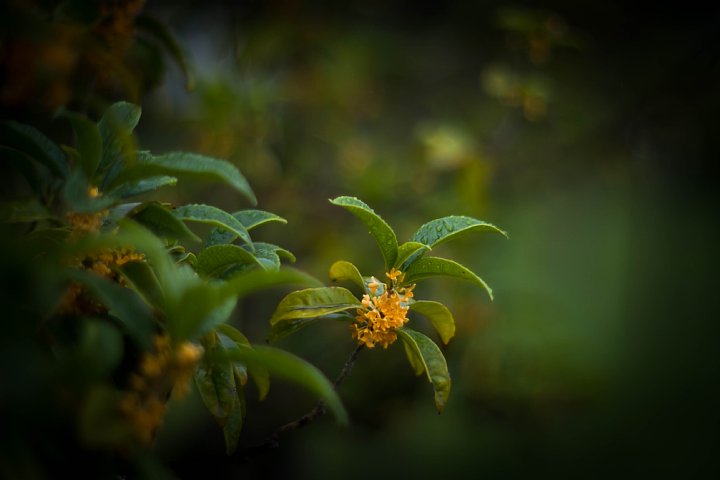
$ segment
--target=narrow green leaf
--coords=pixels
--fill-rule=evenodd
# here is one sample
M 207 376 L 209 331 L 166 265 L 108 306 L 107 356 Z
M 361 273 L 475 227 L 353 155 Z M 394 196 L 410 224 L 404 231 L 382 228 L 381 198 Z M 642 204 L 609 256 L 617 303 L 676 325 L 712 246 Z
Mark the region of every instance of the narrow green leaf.
M 413 349 L 407 342 L 403 341 L 403 346 L 409 363 L 415 374 L 419 376 L 425 373 L 425 368 L 424 364 Z
M 356 266 L 350 262 L 340 260 L 342 261 L 337 261 L 331 265 L 329 272 L 329 277 L 332 282 L 345 281 L 350 281 L 357 285 L 364 291 L 366 291 L 365 281 Z
M 92 179 L 96 172 L 102 156 L 103 147 L 103 143 L 101 135 L 97 125 L 86 117 L 77 113 L 64 111 L 59 114 L 60 117 L 65 118 L 71 123 L 74 133 L 81 166 L 88 178 Z
M 199 273 L 206 275 L 214 275 L 220 273 L 231 265 L 240 264 L 249 264 L 262 266 L 254 255 L 243 248 L 236 245 L 228 244 L 226 245 L 217 245 L 209 247 L 201 251 L 197 257 L 197 269 Z
M 141 15 L 136 18 L 135 23 L 140 30 L 150 35 L 155 39 L 166 49 L 183 73 L 185 77 L 186 85 L 186 89 L 189 91 L 193 89 L 195 84 L 195 74 L 191 64 L 185 51 L 165 24 L 154 18 L 146 15 Z
M 221 426 L 225 425 L 236 405 L 236 386 L 231 362 L 224 358 L 226 350 L 215 333 L 202 343 L 207 352 L 194 374 L 195 382 L 202 399 L 211 414 Z
M 7 203 L 0 205 L 0 221 L 11 223 L 26 223 L 40 221 L 55 217 L 49 212 L 45 206 L 35 199 L 26 201 L 19 201 Z
M 405 271 L 412 261 L 418 258 L 423 254 L 432 248 L 422 243 L 410 241 L 403 244 L 398 247 L 398 255 L 394 265 L 394 267 L 400 269 L 401 271 Z
M 409 305 L 410 309 L 419 313 L 428 318 L 434 328 L 438 333 L 443 343 L 446 345 L 455 334 L 455 323 L 452 314 L 446 306 L 439 302 L 420 300 L 413 302 Z
M 12 121 L 0 122 L 0 143 L 5 146 L 9 147 L 24 153 L 33 158 L 45 166 L 55 175 L 61 177 L 66 177 L 69 171 L 65 156 L 60 148 L 53 142 L 38 130 L 33 127 Z
M 384 259 L 387 271 L 394 265 L 398 254 L 398 244 L 396 236 L 394 232 L 389 225 L 366 204 L 357 198 L 344 196 L 329 200 L 332 204 L 340 206 L 346 209 L 362 221 L 369 230 L 369 232 L 375 239 L 380 249 Z
M 433 387 L 434 393 L 434 402 L 438 413 L 442 413 L 449 397 L 451 386 L 451 381 L 445 358 L 437 345 L 430 339 L 424 335 L 416 331 L 404 327 L 396 330 L 402 339 L 416 355 L 417 359 L 421 360 L 428 378 Z
M 362 307 L 358 299 L 347 289 L 340 287 L 323 287 L 300 290 L 290 293 L 280 302 L 270 320 L 271 325 L 284 321 L 296 319 L 305 319 L 318 317 L 351 309 Z
M 132 290 L 97 275 L 81 271 L 68 271 L 68 277 L 87 286 L 91 293 L 107 306 L 110 314 L 118 318 L 131 336 L 141 345 L 146 348 L 150 347 L 151 336 L 157 322 L 148 305 Z
M 467 233 L 486 231 L 498 233 L 507 237 L 507 233 L 492 224 L 466 216 L 449 216 L 437 219 L 426 223 L 419 228 L 412 237 L 411 240 L 417 242 L 433 247 L 440 244 Z
M 157 277 L 155 273 L 147 262 L 139 262 L 135 261 L 126 263 L 119 269 L 121 273 L 132 286 L 137 291 L 143 296 L 147 303 L 162 311 L 165 309 L 165 304 L 164 293 Z
M 244 393 L 238 382 L 237 375 L 235 378 L 236 389 L 236 393 L 233 404 L 223 426 L 223 431 L 227 455 L 232 455 L 237 449 L 243 424 L 245 406 L 244 405 Z
M 444 276 L 463 279 L 477 284 L 484 288 L 492 301 L 493 299 L 492 290 L 481 278 L 465 267 L 451 260 L 437 257 L 425 257 L 418 260 L 411 265 L 406 272 L 404 283 L 409 284 L 427 278 L 439 276 Z
M 221 227 L 231 231 L 248 244 L 252 243 L 249 235 L 244 225 L 230 214 L 218 208 L 209 205 L 195 204 L 188 205 L 177 207 L 174 212 L 175 216 L 182 220 L 209 224 Z
M 259 210 L 243 210 L 231 214 L 243 224 L 248 232 L 256 227 L 269 222 L 288 223 L 285 219 L 272 213 Z M 238 237 L 233 232 L 222 228 L 215 228 L 209 234 L 205 241 L 205 247 L 214 245 L 231 243 Z
M 112 180 L 119 174 L 123 167 L 131 166 L 135 161 L 137 145 L 132 133 L 139 121 L 141 114 L 141 108 L 128 102 L 117 102 L 110 106 L 105 112 L 98 124 L 98 129 L 101 135 L 103 148 L 102 155 L 98 169 L 98 173 L 107 174 L 101 189 L 106 190 Z
M 317 368 L 298 357 L 282 350 L 269 347 L 255 346 L 254 348 L 240 347 L 233 349 L 229 349 L 224 352 L 224 358 L 234 361 L 238 361 L 251 367 L 258 366 L 266 368 L 272 375 L 292 381 L 318 395 L 334 414 L 337 420 L 342 424 L 347 424 L 347 414 L 331 382 Z
M 221 287 L 223 296 L 243 297 L 257 291 L 284 284 L 316 287 L 322 285 L 322 282 L 307 274 L 298 270 L 286 267 L 282 267 L 279 271 L 252 270 L 236 276 L 223 283 Z
M 234 165 L 226 161 L 192 153 L 182 152 L 175 152 L 157 156 L 147 154 L 139 155 L 135 164 L 124 171 L 114 183 L 118 184 L 130 180 L 135 180 L 159 175 L 182 176 L 207 180 L 224 182 L 246 196 L 254 205 L 258 202 L 246 179 Z
M 150 192 L 165 186 L 175 186 L 177 183 L 177 178 L 170 176 L 157 176 L 128 182 L 127 182 L 117 187 L 107 194 L 123 199 L 139 195 Z
M 201 239 L 190 230 L 170 209 L 165 207 L 157 202 L 147 202 L 137 207 L 128 214 L 130 218 L 143 225 L 160 237 L 168 239 L 189 240 L 199 242 Z
M 266 397 L 269 392 L 270 384 L 270 377 L 267 369 L 257 366 L 249 367 L 248 370 L 256 385 L 258 392 L 259 400 L 261 401 Z M 225 323 L 217 326 L 217 330 L 238 344 L 243 346 L 252 347 L 247 337 L 238 330 L 230 325 Z

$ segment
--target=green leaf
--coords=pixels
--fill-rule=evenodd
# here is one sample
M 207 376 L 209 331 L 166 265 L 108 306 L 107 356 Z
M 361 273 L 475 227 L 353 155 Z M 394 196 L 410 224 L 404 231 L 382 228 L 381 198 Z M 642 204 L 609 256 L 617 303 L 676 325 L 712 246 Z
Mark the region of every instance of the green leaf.
M 156 202 L 148 202 L 137 207 L 128 214 L 129 217 L 146 227 L 158 236 L 168 239 L 189 240 L 199 242 L 201 239 L 190 230 L 171 210 Z
M 248 244 L 252 243 L 249 235 L 244 225 L 230 214 L 218 208 L 209 205 L 195 204 L 188 205 L 177 207 L 174 212 L 175 216 L 182 220 L 209 224 L 230 230 Z
M 88 178 L 92 179 L 94 176 L 102 157 L 103 143 L 101 135 L 97 125 L 86 117 L 77 113 L 66 111 L 62 111 L 58 116 L 68 119 L 71 124 L 75 135 L 76 145 L 79 155 L 81 166 Z
M 234 402 L 231 408 L 223 426 L 223 431 L 226 448 L 226 454 L 231 455 L 236 451 L 238 447 L 245 414 L 245 402 L 243 390 L 240 386 L 238 381 L 237 374 L 235 374 L 236 393 Z
M 0 206 L 0 221 L 8 223 L 27 223 L 45 220 L 54 217 L 45 206 L 35 199 L 25 201 L 5 203 Z
M 242 210 L 232 214 L 236 218 L 249 230 L 266 223 L 273 222 L 277 222 L 287 224 L 287 220 L 273 213 L 265 211 L 252 209 Z
M 481 278 L 465 267 L 451 260 L 437 257 L 425 257 L 416 261 L 407 269 L 404 281 L 405 284 L 413 283 L 426 278 L 441 276 L 445 276 L 467 280 L 479 285 L 485 289 L 491 300 L 493 300 L 492 290 Z
M 366 204 L 357 198 L 344 196 L 329 200 L 332 204 L 340 206 L 346 209 L 362 221 L 369 230 L 369 232 L 375 239 L 380 249 L 384 259 L 387 271 L 394 265 L 398 254 L 398 244 L 396 236 L 391 227 Z
M 139 15 L 135 21 L 136 27 L 150 35 L 160 43 L 169 53 L 183 73 L 186 81 L 186 89 L 189 91 L 193 89 L 195 84 L 195 74 L 185 51 L 165 24 L 152 17 L 145 15 Z
M 12 121 L 0 122 L 0 143 L 6 147 L 10 147 L 24 153 L 33 158 L 45 166 L 55 175 L 61 177 L 66 177 L 69 171 L 65 156 L 60 148 L 43 134 L 33 127 Z
M 286 267 L 282 267 L 279 271 L 252 270 L 238 275 L 227 281 L 222 285 L 223 295 L 244 296 L 266 288 L 284 284 L 292 284 L 304 286 L 314 286 L 322 285 L 322 282 L 307 274 L 298 270 Z
M 212 333 L 209 339 L 203 342 L 206 352 L 194 375 L 195 382 L 201 397 L 209 411 L 222 427 L 223 427 L 235 408 L 237 401 L 236 385 L 232 365 L 224 356 L 226 350 L 216 333 Z
M 254 367 L 248 368 L 248 370 L 255 383 L 258 390 L 259 400 L 262 401 L 268 394 L 270 386 L 270 381 L 269 372 L 264 368 L 255 365 Z M 222 324 L 217 327 L 218 331 L 229 338 L 233 341 L 242 346 L 252 347 L 249 341 L 240 331 L 228 324 Z
M 254 348 L 240 347 L 233 349 L 229 349 L 224 352 L 224 358 L 241 362 L 249 367 L 261 366 L 267 369 L 272 375 L 292 381 L 318 395 L 334 414 L 337 420 L 342 424 L 347 424 L 347 414 L 331 382 L 317 368 L 303 360 L 285 351 L 269 347 L 255 346 Z
M 432 325 L 439 335 L 444 344 L 448 343 L 455 333 L 455 323 L 452 314 L 446 306 L 439 302 L 420 300 L 409 304 L 410 309 L 423 315 L 429 319 Z
M 92 197 L 90 194 L 90 185 L 84 173 L 78 169 L 74 169 L 69 175 L 62 191 L 63 197 L 71 211 L 79 213 L 91 213 L 98 212 L 107 208 L 116 202 L 114 198 L 106 196 Z
M 148 263 L 133 261 L 125 264 L 119 268 L 122 275 L 127 279 L 134 289 L 138 291 L 143 297 L 147 303 L 162 311 L 165 309 L 165 304 L 164 293 L 156 275 Z
M 165 186 L 175 186 L 177 183 L 177 178 L 170 176 L 157 176 L 128 182 L 127 182 L 117 187 L 108 193 L 108 195 L 124 199 L 130 197 L 139 195 L 150 192 Z
M 424 364 L 421 359 L 407 342 L 403 341 L 403 346 L 409 363 L 415 374 L 419 376 L 425 373 L 425 368 Z
M 132 290 L 102 277 L 86 272 L 73 270 L 68 272 L 69 278 L 85 285 L 93 295 L 109 309 L 109 313 L 117 318 L 122 324 L 130 335 L 134 337 L 136 341 L 146 349 L 150 348 L 152 335 L 157 322 L 147 304 Z
M 207 275 L 213 275 L 218 274 L 232 265 L 239 264 L 249 264 L 262 266 L 254 255 L 243 248 L 236 245 L 227 244 L 225 245 L 217 245 L 209 247 L 201 251 L 197 257 L 197 269 L 199 273 Z
M 421 226 L 412 237 L 411 240 L 417 242 L 427 245 L 431 248 L 464 234 L 472 232 L 488 231 L 498 233 L 507 237 L 507 233 L 492 224 L 466 216 L 449 216 L 433 220 Z
M 395 268 L 405 271 L 409 265 L 413 261 L 418 258 L 423 254 L 432 248 L 422 243 L 410 241 L 403 244 L 398 247 L 398 255 L 394 265 Z
M 363 307 L 357 298 L 347 289 L 340 287 L 323 287 L 300 290 L 290 293 L 280 302 L 270 320 L 271 326 L 283 321 L 297 319 L 306 319 L 318 317 L 351 309 Z
M 122 169 L 135 163 L 136 157 L 137 143 L 132 133 L 141 116 L 141 108 L 128 102 L 117 102 L 110 106 L 105 112 L 98 124 L 103 146 L 102 155 L 98 169 L 99 174 L 107 174 L 101 185 L 102 190 L 107 190 L 114 178 L 119 174 Z
M 434 402 L 438 413 L 442 413 L 449 397 L 451 386 L 451 381 L 445 358 L 437 345 L 430 339 L 424 335 L 416 331 L 403 327 L 396 330 L 407 346 L 413 351 L 417 358 L 421 361 L 428 378 L 433 387 L 434 393 Z
M 258 210 L 243 210 L 231 214 L 243 224 L 248 231 L 264 223 L 273 222 L 288 223 L 285 219 L 269 212 Z M 231 243 L 238 237 L 233 232 L 222 228 L 215 228 L 209 234 L 205 241 L 205 247 L 214 245 Z
M 332 282 L 345 281 L 350 281 L 359 286 L 364 291 L 366 291 L 366 286 L 362 276 L 356 266 L 350 262 L 340 260 L 342 261 L 337 261 L 331 265 L 329 272 L 329 277 Z
M 159 175 L 182 176 L 207 180 L 224 182 L 246 196 L 254 205 L 258 202 L 246 179 L 234 165 L 226 161 L 192 153 L 182 152 L 175 152 L 157 156 L 145 153 L 138 156 L 137 161 L 133 166 L 129 167 L 119 176 L 115 182 L 117 184 L 130 180 L 135 180 Z

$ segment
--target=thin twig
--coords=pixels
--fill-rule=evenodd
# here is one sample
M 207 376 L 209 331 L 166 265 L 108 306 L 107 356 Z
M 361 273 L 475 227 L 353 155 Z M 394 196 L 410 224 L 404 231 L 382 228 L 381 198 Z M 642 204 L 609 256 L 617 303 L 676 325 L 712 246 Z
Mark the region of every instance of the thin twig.
M 279 447 L 279 438 L 283 434 L 305 426 L 311 423 L 317 418 L 326 413 L 326 406 L 321 400 L 314 408 L 299 418 L 280 427 L 269 437 L 265 441 L 258 445 L 246 448 L 239 452 L 246 460 L 267 450 L 274 449 Z M 354 349 L 344 365 L 342 369 L 332 384 L 336 390 L 350 373 L 360 352 L 364 348 L 364 344 L 359 344 Z

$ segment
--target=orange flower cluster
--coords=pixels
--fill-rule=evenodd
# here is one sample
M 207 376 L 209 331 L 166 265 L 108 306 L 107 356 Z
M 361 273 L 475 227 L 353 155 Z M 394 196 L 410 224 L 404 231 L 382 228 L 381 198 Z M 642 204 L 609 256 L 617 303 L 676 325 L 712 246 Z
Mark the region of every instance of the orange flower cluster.
M 131 374 L 129 381 L 130 390 L 123 395 L 119 405 L 120 412 L 127 418 L 139 439 L 146 443 L 151 442 L 156 430 L 160 425 L 164 417 L 167 399 L 171 390 L 178 396 L 182 396 L 187 393 L 192 374 L 203 353 L 201 347 L 189 342 L 185 342 L 172 349 L 169 338 L 165 335 L 159 335 L 154 338 L 154 351 L 145 353 L 140 363 L 138 373 Z
M 409 303 L 413 296 L 414 283 L 408 287 L 398 287 L 398 283 L 402 281 L 402 273 L 394 268 L 385 275 L 390 279 L 391 283 L 389 288 L 384 284 L 374 279 L 368 285 L 371 295 L 365 294 L 362 300 L 363 308 L 357 310 L 356 320 L 353 324 L 353 337 L 369 348 L 373 348 L 377 343 L 386 348 L 398 338 L 394 330 L 402 326 L 408 321 L 407 314 Z

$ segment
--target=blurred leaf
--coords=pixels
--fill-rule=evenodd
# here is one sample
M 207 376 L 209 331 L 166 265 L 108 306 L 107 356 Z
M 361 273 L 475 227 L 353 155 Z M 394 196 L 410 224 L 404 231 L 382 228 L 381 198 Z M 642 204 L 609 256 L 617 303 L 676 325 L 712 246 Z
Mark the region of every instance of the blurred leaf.
M 143 152 L 138 158 L 136 163 L 126 169 L 113 183 L 118 184 L 131 180 L 141 179 L 159 175 L 182 176 L 198 179 L 204 179 L 212 181 L 220 181 L 227 184 L 246 196 L 254 205 L 258 202 L 246 179 L 234 165 L 226 161 L 192 153 L 182 152 L 177 152 L 156 156 Z
M 155 273 L 147 262 L 141 262 L 136 261 L 129 262 L 121 266 L 119 270 L 130 283 L 145 299 L 148 303 L 162 311 L 165 307 L 164 293 L 157 277 Z
M 128 102 L 117 102 L 110 106 L 105 112 L 98 124 L 103 146 L 102 155 L 98 170 L 99 174 L 107 174 L 101 185 L 101 190 L 106 190 L 112 180 L 119 174 L 123 167 L 127 168 L 135 162 L 137 145 L 132 133 L 139 121 L 142 112 L 140 107 Z
M 122 339 L 119 331 L 105 319 L 89 319 L 83 322 L 79 350 L 81 366 L 83 370 L 82 375 L 92 374 L 98 379 L 103 379 L 115 369 L 123 357 L 123 348 Z
M 201 239 L 196 235 L 169 209 L 156 202 L 149 202 L 140 205 L 130 212 L 128 216 L 137 222 L 143 225 L 160 237 L 168 239 L 189 240 L 199 242 Z
M 231 231 L 247 243 L 252 244 L 249 234 L 242 223 L 241 223 L 230 214 L 218 208 L 212 206 L 200 204 L 193 204 L 177 207 L 174 212 L 175 216 L 182 220 L 209 224 L 222 227 Z
M 195 84 L 195 74 L 185 51 L 165 24 L 154 18 L 146 15 L 141 15 L 136 18 L 135 23 L 138 29 L 147 33 L 159 42 L 162 46 L 166 48 L 185 76 L 186 84 L 186 88 L 188 91 L 193 89 Z
M 396 236 L 391 227 L 366 204 L 357 198 L 345 196 L 341 196 L 330 200 L 331 203 L 342 207 L 349 211 L 363 222 L 369 230 L 369 232 L 375 239 L 380 249 L 384 259 L 386 268 L 389 271 L 394 264 L 398 254 L 398 244 Z
M 399 246 L 397 259 L 395 262 L 394 267 L 403 271 L 406 270 L 412 261 L 432 248 L 420 242 L 409 241 Z
M 244 296 L 269 287 L 285 284 L 292 284 L 304 286 L 315 286 L 322 285 L 322 282 L 307 274 L 301 271 L 286 267 L 282 267 L 279 271 L 252 270 L 238 275 L 223 283 L 219 288 L 223 291 L 222 295 L 243 297 Z
M 232 214 L 235 218 L 243 224 L 248 231 L 264 223 L 273 222 L 288 223 L 285 219 L 272 213 L 259 210 L 242 210 Z M 209 234 L 205 241 L 205 247 L 215 245 L 232 243 L 238 236 L 233 232 L 222 228 L 215 228 Z
M 445 358 L 437 345 L 430 339 L 424 335 L 416 331 L 406 328 L 397 328 L 397 332 L 405 343 L 414 353 L 417 359 L 421 360 L 428 378 L 433 387 L 434 393 L 434 402 L 438 413 L 442 413 L 449 397 L 451 386 L 451 381 Z M 411 360 L 411 365 L 416 370 L 416 366 Z
M 249 264 L 262 266 L 254 255 L 243 248 L 236 245 L 229 244 L 225 245 L 217 245 L 209 247 L 201 251 L 197 257 L 198 262 L 197 267 L 198 272 L 207 275 L 213 275 L 218 273 L 230 266 L 236 264 Z
M 432 325 L 439 335 L 444 344 L 448 343 L 455 333 L 455 324 L 452 314 L 446 306 L 439 302 L 420 300 L 410 303 L 409 308 L 423 315 L 429 319 Z
M 170 176 L 156 176 L 154 177 L 149 177 L 144 179 L 127 182 L 117 187 L 108 193 L 108 195 L 124 199 L 130 197 L 150 192 L 165 186 L 175 186 L 177 183 L 177 178 Z
M 445 276 L 467 280 L 477 284 L 484 288 L 492 301 L 493 299 L 492 290 L 481 278 L 465 267 L 451 260 L 437 257 L 425 257 L 416 261 L 407 269 L 404 281 L 405 284 L 413 283 L 430 277 Z
M 94 296 L 109 309 L 109 313 L 118 319 L 132 337 L 144 348 L 149 349 L 151 344 L 151 337 L 157 322 L 150 309 L 137 294 L 136 292 L 100 276 L 83 271 L 69 270 L 66 275 L 71 279 L 85 285 Z
M 270 324 L 274 325 L 285 320 L 314 318 L 355 308 L 362 308 L 361 302 L 347 289 L 340 287 L 322 287 L 301 290 L 290 293 L 280 302 L 270 320 Z
M 432 248 L 440 244 L 467 233 L 473 232 L 488 231 L 498 233 L 507 238 L 507 233 L 492 224 L 469 217 L 463 216 L 449 216 L 433 220 L 421 226 L 412 237 L 411 241 L 419 242 Z
M 223 357 L 234 361 L 239 361 L 251 367 L 258 366 L 266 368 L 272 375 L 292 381 L 318 395 L 334 414 L 340 424 L 347 424 L 347 414 L 331 382 L 317 368 L 303 360 L 285 351 L 269 347 L 255 346 L 254 348 L 240 347 L 223 351 Z
M 63 197 L 71 211 L 78 213 L 94 213 L 105 209 L 115 203 L 115 199 L 108 196 L 104 196 L 94 197 L 90 195 L 90 190 L 91 186 L 83 171 L 79 169 L 73 169 L 69 175 L 63 188 Z
M 35 199 L 24 201 L 18 201 L 0 204 L 0 221 L 11 223 L 27 223 L 40 221 L 55 217 L 47 209 L 47 208 Z
M 207 340 L 203 342 L 206 352 L 194 375 L 195 382 L 201 397 L 207 408 L 220 425 L 224 426 L 227 420 L 233 411 L 236 404 L 236 386 L 231 362 L 224 358 L 225 348 L 214 331 Z
M 364 291 L 366 291 L 365 281 L 356 266 L 350 262 L 340 260 L 342 261 L 337 261 L 331 265 L 329 272 L 329 277 L 332 282 L 343 281 L 350 281 L 359 286 Z
M 267 369 L 257 366 L 249 367 L 248 370 L 255 383 L 258 390 L 259 398 L 262 401 L 268 394 L 270 386 L 270 378 Z M 249 340 L 240 331 L 228 324 L 222 324 L 217 327 L 218 331 L 238 344 L 249 347 L 251 347 Z
M 75 146 L 79 153 L 80 164 L 88 178 L 92 179 L 94 176 L 102 157 L 103 143 L 101 135 L 97 125 L 86 117 L 77 113 L 66 111 L 62 111 L 59 116 L 67 119 L 71 123 L 75 136 L 76 143 Z
M 60 148 L 42 133 L 33 127 L 12 121 L 5 121 L 0 124 L 0 144 L 14 149 L 24 153 L 46 166 L 55 176 L 66 177 L 69 171 L 65 156 Z
M 233 404 L 223 426 L 223 431 L 226 448 L 226 455 L 232 455 L 237 449 L 243 424 L 243 420 L 245 413 L 245 403 L 243 389 L 239 386 L 237 376 L 235 376 L 234 381 L 236 385 L 236 393 Z

